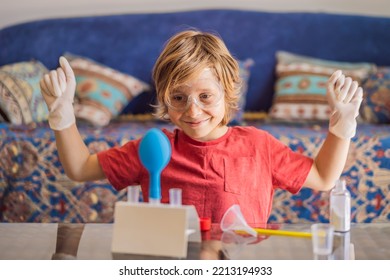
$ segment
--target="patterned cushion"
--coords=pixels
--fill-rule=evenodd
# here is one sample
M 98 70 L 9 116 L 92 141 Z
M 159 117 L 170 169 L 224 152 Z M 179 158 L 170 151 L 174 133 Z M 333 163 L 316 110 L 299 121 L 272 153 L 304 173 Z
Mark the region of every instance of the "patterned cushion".
M 344 74 L 360 82 L 364 81 L 371 72 L 375 70 L 375 65 L 367 63 L 350 63 L 322 60 L 293 54 L 287 52 L 279 51 L 276 55 L 277 60 L 276 73 L 277 78 L 275 88 L 275 93 L 273 103 L 270 112 L 270 117 L 273 119 L 292 121 L 302 120 L 305 121 L 309 120 L 320 121 L 328 120 L 330 111 L 326 99 L 326 83 L 331 74 L 338 69 L 342 70 Z
M 24 93 L 25 91 L 29 92 L 29 84 L 21 80 L 16 78 L 9 74 L 5 72 L 0 72 L 0 106 L 2 118 L 4 121 L 9 122 L 16 125 L 29 124 L 33 122 L 31 111 L 27 100 Z
M 239 66 L 240 76 L 242 80 L 242 85 L 240 93 L 240 98 L 238 104 L 238 110 L 230 122 L 230 125 L 238 125 L 243 124 L 243 116 L 245 108 L 246 102 L 246 97 L 248 88 L 248 84 L 250 76 L 250 70 L 254 63 L 253 59 L 249 58 L 247 59 L 238 61 Z
M 134 77 L 120 72 L 111 68 L 86 58 L 69 54 L 65 54 L 75 73 L 77 85 L 75 103 L 74 107 L 76 117 L 80 119 L 85 120 L 96 126 L 104 126 L 108 124 L 110 120 L 118 116 L 121 111 L 133 98 L 141 93 L 150 89 L 150 86 Z
M 0 68 L 0 106 L 3 113 L 3 118 L 12 123 L 17 125 L 43 121 L 47 119 L 48 115 L 48 110 L 40 91 L 39 82 L 43 75 L 48 72 L 47 68 L 39 62 L 35 61 L 29 61 L 6 65 Z
M 365 121 L 373 123 L 390 123 L 390 68 L 386 67 L 380 67 L 377 72 L 369 76 L 369 77 L 363 86 L 364 92 L 364 96 L 361 115 Z

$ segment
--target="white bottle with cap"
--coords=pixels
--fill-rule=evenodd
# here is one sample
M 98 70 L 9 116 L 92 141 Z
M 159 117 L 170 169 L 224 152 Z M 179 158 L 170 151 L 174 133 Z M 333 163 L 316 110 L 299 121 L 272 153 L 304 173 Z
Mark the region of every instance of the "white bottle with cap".
M 349 191 L 347 190 L 345 180 L 337 180 L 335 186 L 332 190 L 330 194 L 330 223 L 334 226 L 334 230 L 338 232 L 346 232 L 350 230 L 351 203 L 351 197 Z

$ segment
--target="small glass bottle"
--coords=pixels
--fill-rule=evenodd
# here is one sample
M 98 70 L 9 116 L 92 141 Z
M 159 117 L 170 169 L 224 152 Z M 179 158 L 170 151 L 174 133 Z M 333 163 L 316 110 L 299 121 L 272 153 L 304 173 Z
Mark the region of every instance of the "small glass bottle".
M 351 197 L 349 191 L 347 190 L 345 180 L 337 180 L 335 186 L 332 190 L 330 194 L 330 222 L 334 227 L 335 232 L 346 232 L 350 230 L 351 203 Z

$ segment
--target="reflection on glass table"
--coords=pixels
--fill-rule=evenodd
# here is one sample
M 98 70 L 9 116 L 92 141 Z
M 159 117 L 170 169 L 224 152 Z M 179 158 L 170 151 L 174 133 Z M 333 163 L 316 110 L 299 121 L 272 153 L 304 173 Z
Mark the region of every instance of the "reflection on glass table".
M 111 248 L 113 224 L 55 224 L 13 223 L 0 223 L 0 259 L 86 259 L 90 260 L 129 259 L 158 259 L 160 257 L 123 254 L 112 254 Z M 189 242 L 187 259 L 248 259 L 281 260 L 285 259 L 298 260 L 311 260 L 319 258 L 313 254 L 311 238 L 303 238 L 273 235 L 260 235 L 256 237 L 228 232 L 223 233 L 218 224 L 213 224 L 210 231 L 202 232 L 202 243 Z M 368 260 L 390 259 L 390 223 L 372 223 L 370 224 L 352 224 L 351 231 L 343 234 L 335 233 L 333 243 L 332 254 L 325 258 L 339 260 L 345 259 Z M 279 225 L 268 225 L 270 227 L 288 231 L 309 232 L 311 224 L 283 224 Z
M 350 259 L 390 259 L 390 242 L 388 238 L 390 231 L 390 224 L 356 224 L 352 226 L 351 232 L 334 234 L 332 253 L 327 256 L 318 256 L 313 254 L 311 238 L 306 238 L 260 234 L 256 237 L 230 232 L 221 232 L 219 225 L 214 224 L 209 232 L 202 232 L 202 243 L 189 242 L 188 247 L 188 254 L 187 259 L 294 259 L 302 260 L 319 259 L 333 259 L 337 260 Z M 59 224 L 59 233 L 63 226 L 69 237 L 70 243 L 74 248 L 69 251 L 75 252 L 75 247 L 78 245 L 76 258 L 85 259 L 155 259 L 155 256 L 120 254 L 112 254 L 110 249 L 112 225 L 94 224 L 89 224 L 83 227 L 83 234 L 78 244 L 75 239 L 78 234 L 69 232 L 69 227 Z M 310 232 L 310 224 L 295 225 L 291 224 L 284 225 L 270 225 L 271 228 L 303 232 Z M 67 246 L 61 246 L 57 244 L 57 248 L 67 248 Z M 62 242 L 67 239 L 61 239 Z

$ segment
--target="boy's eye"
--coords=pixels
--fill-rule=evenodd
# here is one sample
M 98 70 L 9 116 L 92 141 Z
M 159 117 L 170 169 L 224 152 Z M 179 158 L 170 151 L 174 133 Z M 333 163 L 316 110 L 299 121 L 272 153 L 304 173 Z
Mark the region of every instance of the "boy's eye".
M 204 93 L 200 95 L 200 99 L 208 99 L 212 97 L 212 94 L 206 93 Z
M 204 104 L 213 104 L 215 102 L 217 98 L 215 94 L 211 93 L 204 93 L 199 96 L 199 101 L 203 103 Z
M 172 97 L 171 97 L 173 101 L 180 102 L 178 101 L 183 101 L 185 99 L 183 95 L 172 95 Z

